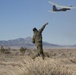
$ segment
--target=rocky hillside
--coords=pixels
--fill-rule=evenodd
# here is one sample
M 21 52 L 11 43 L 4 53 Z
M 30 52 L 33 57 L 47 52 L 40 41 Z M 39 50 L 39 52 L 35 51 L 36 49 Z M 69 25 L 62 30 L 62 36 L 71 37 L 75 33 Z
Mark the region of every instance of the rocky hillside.
M 0 42 L 0 46 L 19 46 L 22 47 L 20 46 L 25 47 L 35 47 L 35 46 L 32 42 L 32 38 L 30 37 L 26 37 L 28 38 L 20 38 L 12 40 L 6 40 L 8 41 L 2 40 Z M 59 47 L 59 45 L 55 44 L 53 44 L 46 42 L 43 41 L 43 46 L 46 47 Z

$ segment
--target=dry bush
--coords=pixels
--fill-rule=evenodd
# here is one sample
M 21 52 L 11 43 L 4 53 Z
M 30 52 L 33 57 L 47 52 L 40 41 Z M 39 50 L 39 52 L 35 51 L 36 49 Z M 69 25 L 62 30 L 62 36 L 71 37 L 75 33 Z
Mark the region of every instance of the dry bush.
M 19 61 L 7 62 L 0 62 L 0 65 L 5 65 L 4 70 L 2 71 L 5 71 L 1 73 L 5 73 L 2 75 L 10 75 L 11 72 L 11 75 L 75 75 L 76 73 L 76 64 L 74 64 L 68 59 L 59 59 L 49 58 L 45 58 L 45 60 L 41 60 L 43 59 L 40 57 L 38 57 L 34 60 L 33 60 L 29 57 L 23 57 L 23 60 Z
M 5 50 L 3 46 L 1 46 L 0 52 L 3 53 L 5 53 Z
M 41 60 L 41 58 L 40 58 L 38 59 L 34 62 L 32 62 L 25 66 L 26 67 L 27 67 L 28 73 L 27 74 L 25 73 L 22 75 L 31 75 L 29 74 L 34 75 L 72 75 L 72 71 L 71 73 L 66 67 L 59 65 L 61 64 L 55 64 L 53 61 L 52 64 L 50 60 Z M 31 66 L 28 67 L 29 64 Z
M 20 49 L 21 55 L 24 55 L 26 50 L 28 49 L 26 48 L 21 47 Z
M 41 57 L 37 57 L 34 61 L 31 57 L 36 54 L 36 49 L 35 51 L 33 50 L 29 51 L 31 50 L 26 50 L 25 55 L 26 56 L 13 56 L 11 59 L 10 57 L 8 61 L 8 58 L 7 61 L 1 61 L 0 59 L 0 68 L 1 66 L 0 71 L 0 75 L 11 75 L 9 74 L 14 75 L 76 75 L 76 58 L 75 57 L 73 58 L 74 57 L 68 58 L 59 58 L 61 57 L 57 58 L 48 58 L 49 55 L 49 57 L 54 56 L 55 53 L 57 52 L 54 52 L 51 51 L 51 53 L 49 51 L 47 52 L 46 50 L 45 55 L 48 57 L 45 57 L 45 61 L 44 59 L 43 61 Z M 52 53 L 54 54 L 52 55 L 50 54 Z M 60 54 L 62 53 L 61 51 Z
M 70 65 L 65 65 L 65 62 L 63 63 L 60 62 L 60 60 L 57 61 L 57 60 L 55 61 L 55 59 L 47 58 L 48 59 L 42 60 L 41 57 L 36 58 L 34 62 L 32 59 L 29 58 L 28 59 L 24 59 L 22 62 L 20 62 L 19 66 L 16 66 L 14 70 L 15 75 L 75 75 L 76 72 L 75 71 L 76 70 L 76 67 L 74 68 L 74 66 L 76 66 L 76 65 L 71 64 L 73 67 L 70 66 Z M 64 62 L 65 60 L 63 60 Z M 67 64 L 68 64 L 68 63 Z M 74 69 L 73 68 L 74 68 Z

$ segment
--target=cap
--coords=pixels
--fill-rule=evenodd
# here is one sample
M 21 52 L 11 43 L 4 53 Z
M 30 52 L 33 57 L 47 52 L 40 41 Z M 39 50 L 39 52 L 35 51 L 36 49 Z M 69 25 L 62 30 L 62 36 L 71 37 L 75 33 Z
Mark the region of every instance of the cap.
M 37 29 L 35 28 L 33 28 L 33 31 L 37 31 Z

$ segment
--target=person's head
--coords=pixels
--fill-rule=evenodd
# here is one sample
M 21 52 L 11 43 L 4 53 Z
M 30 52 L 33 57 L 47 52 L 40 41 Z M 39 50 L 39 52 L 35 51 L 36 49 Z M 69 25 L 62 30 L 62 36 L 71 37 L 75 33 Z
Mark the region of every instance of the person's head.
M 33 28 L 33 32 L 37 31 L 37 29 L 35 28 Z

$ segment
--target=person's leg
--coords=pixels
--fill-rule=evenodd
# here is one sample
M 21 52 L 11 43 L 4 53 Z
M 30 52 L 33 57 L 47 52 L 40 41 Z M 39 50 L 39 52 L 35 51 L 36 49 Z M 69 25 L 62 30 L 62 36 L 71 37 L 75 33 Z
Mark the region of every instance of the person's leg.
M 42 57 L 42 59 L 44 59 L 44 55 L 43 48 L 42 42 L 40 42 L 39 47 L 39 53 Z
M 37 44 L 36 42 L 37 52 L 33 59 L 34 59 L 39 56 L 41 55 L 43 60 L 44 58 L 44 54 L 43 49 L 42 42 L 38 42 Z
M 42 57 L 43 60 L 44 58 L 44 54 L 42 46 L 41 49 L 40 53 Z
M 40 48 L 39 43 L 36 43 L 37 50 L 36 54 L 33 56 L 33 60 L 34 59 L 39 56 L 40 56 L 40 50 L 39 46 Z

